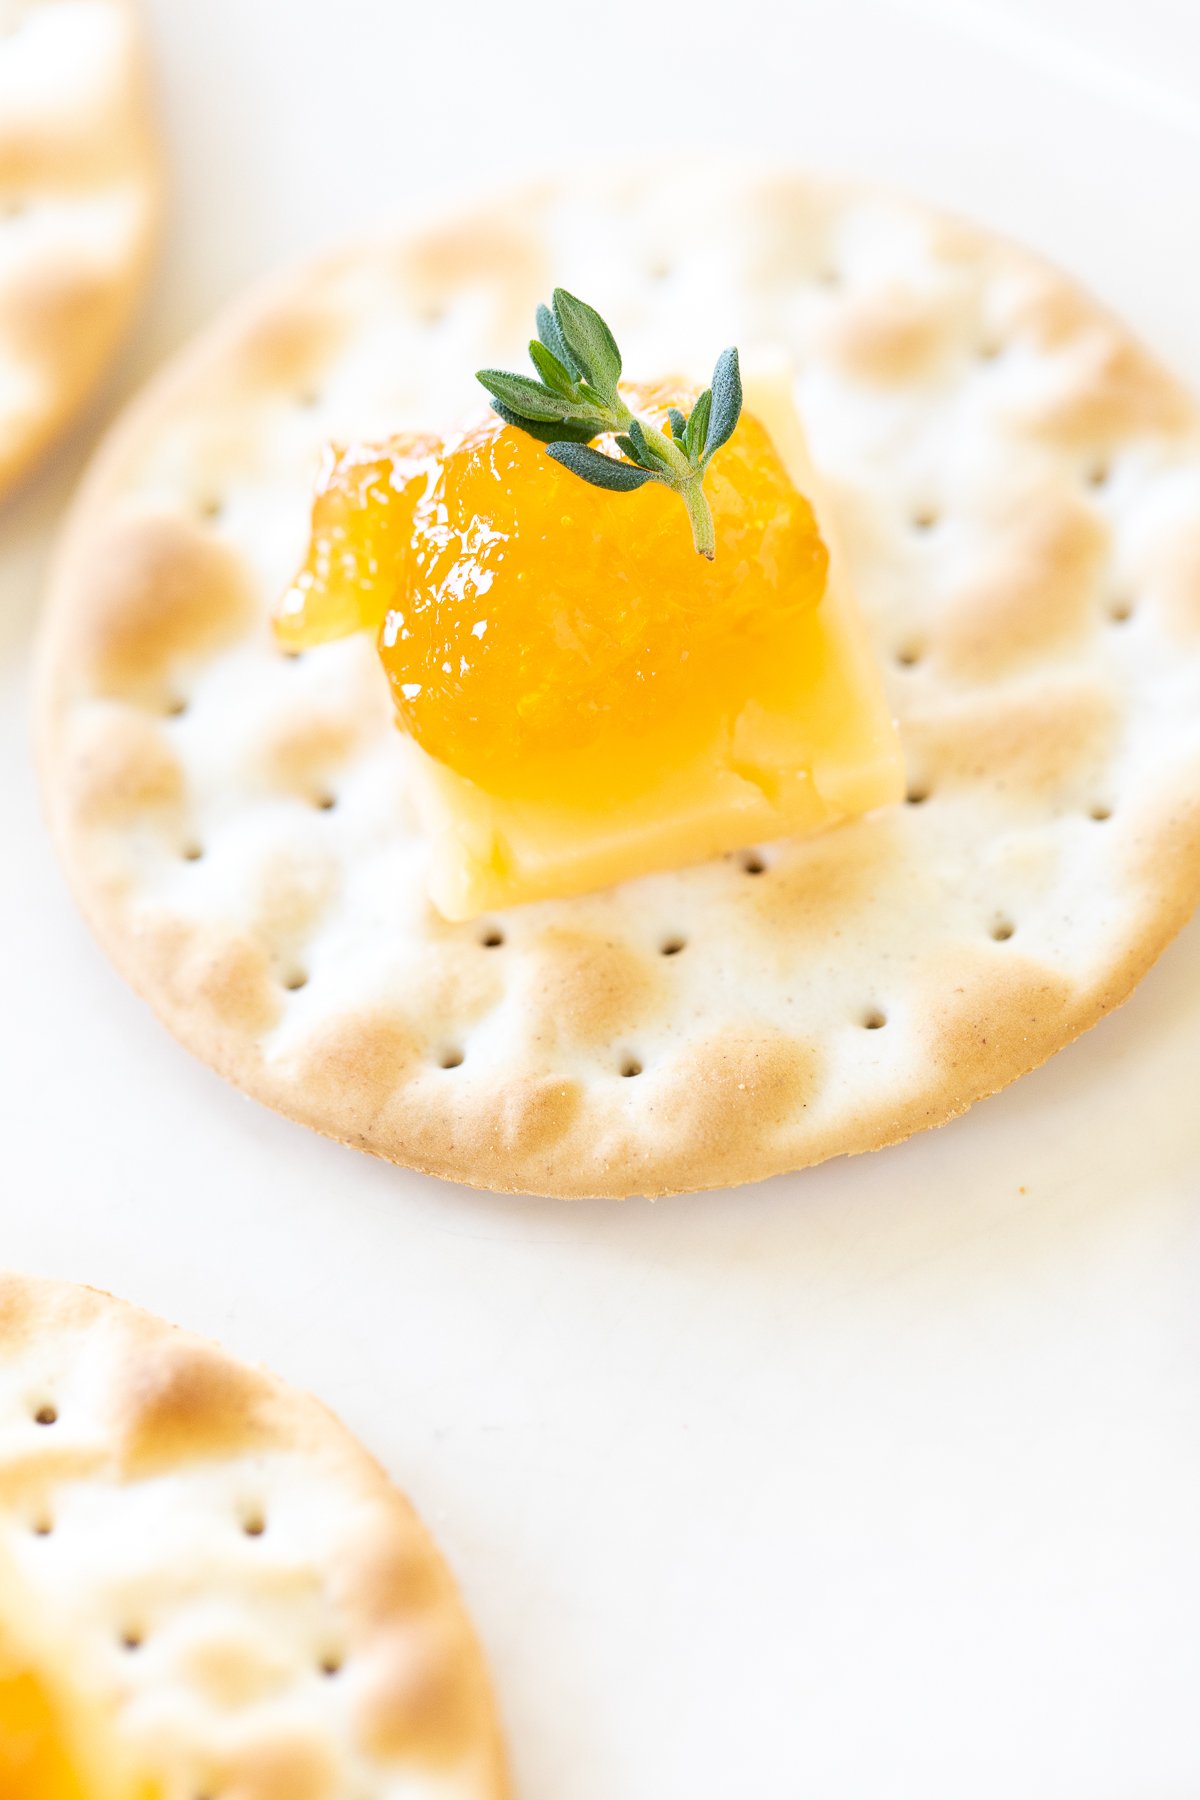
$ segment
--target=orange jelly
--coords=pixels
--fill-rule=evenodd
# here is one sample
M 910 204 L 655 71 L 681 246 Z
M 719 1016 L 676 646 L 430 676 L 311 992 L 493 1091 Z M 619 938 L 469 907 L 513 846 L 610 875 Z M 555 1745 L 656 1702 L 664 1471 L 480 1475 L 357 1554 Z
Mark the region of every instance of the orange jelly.
M 85 1792 L 60 1737 L 55 1709 L 39 1683 L 29 1672 L 0 1672 L 0 1800 L 85 1800 Z
M 352 447 L 329 456 L 322 474 L 307 561 L 276 618 L 281 642 L 295 649 L 364 626 L 374 629 L 401 725 L 432 757 L 495 795 L 606 807 L 646 785 L 647 774 L 682 768 L 753 699 L 769 698 L 797 647 L 797 629 L 822 597 L 829 559 L 810 506 L 792 483 L 762 425 L 745 415 L 732 442 L 715 458 L 706 483 L 716 528 L 717 560 L 698 558 L 679 498 L 658 482 L 622 495 L 590 487 L 549 458 L 542 444 L 492 415 L 455 439 L 399 438 L 379 448 Z M 631 403 L 661 425 L 667 409 L 643 393 Z
M 64 1701 L 54 1698 L 42 1680 L 32 1671 L 13 1667 L 0 1656 L 0 1800 L 155 1800 L 150 1786 L 121 1776 L 113 1767 L 110 1744 L 104 1742 L 105 1732 L 92 1709 L 81 1709 L 75 1718 Z
M 445 916 L 456 919 L 515 902 L 588 890 L 784 835 L 806 833 L 899 797 L 903 784 L 896 735 L 785 380 L 764 382 L 705 476 L 717 542 L 714 562 L 697 555 L 682 500 L 659 482 L 618 494 L 589 485 L 547 456 L 543 444 L 492 415 L 448 438 L 412 435 L 327 451 L 319 479 L 306 562 L 275 608 L 277 641 L 293 652 L 364 628 L 374 633 L 401 729 L 415 742 L 414 792 L 431 847 L 429 893 Z M 691 403 L 676 385 L 629 395 L 632 407 L 664 429 L 668 401 Z

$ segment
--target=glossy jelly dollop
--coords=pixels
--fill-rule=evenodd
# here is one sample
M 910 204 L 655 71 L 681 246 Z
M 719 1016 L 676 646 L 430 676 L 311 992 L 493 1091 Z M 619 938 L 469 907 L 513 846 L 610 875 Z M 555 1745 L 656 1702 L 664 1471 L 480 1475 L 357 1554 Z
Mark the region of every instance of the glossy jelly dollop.
M 602 809 L 688 763 L 728 732 L 747 703 L 787 705 L 827 577 L 828 555 L 809 502 L 793 483 L 763 425 L 745 412 L 732 440 L 715 456 L 705 480 L 716 528 L 716 560 L 698 557 L 679 497 L 657 482 L 627 494 L 593 488 L 550 459 L 541 443 L 490 414 L 450 438 L 406 435 L 382 443 L 331 449 L 322 464 L 306 561 L 276 609 L 275 627 L 281 645 L 294 651 L 364 627 L 374 630 L 401 726 L 435 759 L 497 797 Z M 664 428 L 668 404 L 690 405 L 691 397 L 674 385 L 629 395 L 632 408 Z

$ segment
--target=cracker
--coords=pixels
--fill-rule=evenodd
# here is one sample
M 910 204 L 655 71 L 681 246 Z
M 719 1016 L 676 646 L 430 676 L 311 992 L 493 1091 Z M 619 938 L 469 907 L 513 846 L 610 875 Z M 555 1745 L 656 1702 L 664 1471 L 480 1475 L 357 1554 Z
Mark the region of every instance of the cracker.
M 149 389 L 102 452 L 80 499 L 57 570 L 41 657 L 41 755 L 51 823 L 80 903 L 111 956 L 186 1045 L 254 1096 L 321 1131 L 403 1164 L 495 1189 L 626 1196 L 741 1182 L 892 1142 L 949 1118 L 1039 1063 L 1122 1001 L 1193 908 L 1200 886 L 1200 418 L 1188 397 L 1119 324 L 1059 274 L 1008 243 L 885 194 L 778 173 L 694 172 L 584 178 L 311 266 L 223 321 Z M 477 403 L 471 371 L 507 360 L 556 280 L 603 306 L 635 376 L 671 367 L 703 374 L 721 343 L 782 348 L 797 360 L 796 397 L 885 670 L 911 773 L 910 802 L 814 837 L 457 927 L 440 921 L 424 897 L 424 849 L 409 812 L 406 758 L 371 641 L 363 634 L 289 660 L 274 649 L 266 615 L 305 545 L 310 486 L 322 440 L 439 424 Z
M 27 1623 L 57 1675 L 67 1676 L 110 1728 L 114 1749 L 153 1777 L 162 1800 L 373 1800 L 498 1800 L 509 1792 L 487 1675 L 452 1579 L 408 1503 L 358 1443 L 318 1402 L 205 1342 L 104 1294 L 72 1285 L 0 1276 L 0 1569 L 10 1564 L 34 1613 Z
M 141 28 L 131 0 L 0 0 L 0 496 L 20 477 L 81 405 L 108 364 L 143 284 L 160 203 L 160 155 L 151 116 Z

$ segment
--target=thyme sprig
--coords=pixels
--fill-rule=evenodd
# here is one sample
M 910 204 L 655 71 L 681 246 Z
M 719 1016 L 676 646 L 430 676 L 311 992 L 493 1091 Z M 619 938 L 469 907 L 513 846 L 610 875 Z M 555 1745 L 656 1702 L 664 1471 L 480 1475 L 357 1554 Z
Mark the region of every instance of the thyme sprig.
M 715 553 L 715 526 L 702 482 L 712 457 L 731 438 L 741 414 L 742 392 L 737 348 L 724 349 L 716 364 L 711 385 L 698 397 L 688 417 L 674 407 L 669 410 L 670 435 L 632 413 L 618 390 L 623 360 L 610 328 L 594 309 L 561 288 L 556 288 L 551 306 L 537 308 L 537 335 L 528 350 L 539 379 L 500 370 L 480 369 L 476 377 L 490 393 L 494 410 L 504 421 L 545 442 L 549 455 L 581 479 L 611 491 L 628 492 L 656 480 L 681 495 L 691 524 L 696 550 L 711 561 Z M 591 447 L 592 439 L 612 433 L 623 458 L 613 457 Z

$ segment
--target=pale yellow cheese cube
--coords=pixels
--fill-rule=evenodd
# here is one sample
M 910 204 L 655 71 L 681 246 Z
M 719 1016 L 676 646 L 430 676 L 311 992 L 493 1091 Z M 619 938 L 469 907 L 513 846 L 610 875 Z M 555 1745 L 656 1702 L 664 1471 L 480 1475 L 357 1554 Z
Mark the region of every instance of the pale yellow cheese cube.
M 609 810 L 499 798 L 413 747 L 417 807 L 430 844 L 429 896 L 445 918 L 457 921 L 526 901 L 584 892 L 778 838 L 809 834 L 903 797 L 904 777 L 898 734 L 887 705 L 877 659 L 854 597 L 832 510 L 812 465 L 783 370 L 746 381 L 746 407 L 764 424 L 795 486 L 810 501 L 829 554 L 828 581 L 822 599 L 808 619 L 786 710 L 750 702 L 686 769 L 673 771 Z

